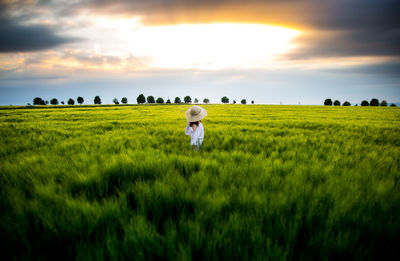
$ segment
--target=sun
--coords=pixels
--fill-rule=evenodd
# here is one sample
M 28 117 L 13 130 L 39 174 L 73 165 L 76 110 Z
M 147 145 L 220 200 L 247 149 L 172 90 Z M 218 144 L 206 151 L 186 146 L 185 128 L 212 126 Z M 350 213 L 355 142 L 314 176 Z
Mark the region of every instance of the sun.
M 147 26 L 120 21 L 102 22 L 103 26 L 113 27 L 119 30 L 119 40 L 126 43 L 126 48 L 136 56 L 152 57 L 150 67 L 154 68 L 175 69 L 202 69 L 209 70 L 229 68 L 238 69 L 249 69 L 269 67 L 274 61 L 276 57 L 283 54 L 294 47 L 293 40 L 301 31 L 283 27 L 259 24 L 225 23 L 168 25 L 162 26 Z

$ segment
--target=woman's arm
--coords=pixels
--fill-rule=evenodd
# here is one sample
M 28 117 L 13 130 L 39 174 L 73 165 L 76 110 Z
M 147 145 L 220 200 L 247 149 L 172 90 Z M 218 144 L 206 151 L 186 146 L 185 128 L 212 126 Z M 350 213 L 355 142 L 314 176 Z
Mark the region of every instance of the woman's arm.
M 185 131 L 185 135 L 190 135 L 192 130 L 191 129 L 190 125 L 189 127 L 189 122 L 187 122 L 187 125 Z

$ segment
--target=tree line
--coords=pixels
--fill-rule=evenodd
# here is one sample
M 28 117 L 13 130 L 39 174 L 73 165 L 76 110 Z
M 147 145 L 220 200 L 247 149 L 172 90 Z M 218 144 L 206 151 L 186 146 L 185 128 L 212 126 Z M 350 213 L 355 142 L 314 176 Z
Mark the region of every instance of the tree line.
M 379 100 L 375 98 L 373 98 L 369 103 L 366 99 L 361 102 L 361 106 L 378 106 L 387 107 L 388 105 L 387 101 L 386 100 L 382 100 L 380 103 Z M 339 100 L 334 100 L 336 101 L 332 102 L 332 99 L 328 98 L 326 100 L 325 98 L 324 105 L 327 106 L 333 106 L 331 105 L 337 106 L 341 106 L 341 103 Z M 345 101 L 342 105 L 343 106 L 351 106 L 351 103 L 347 101 Z M 396 104 L 393 103 L 389 106 L 392 107 L 396 107 Z M 355 106 L 358 106 L 358 104 L 355 104 Z
M 161 96 L 156 99 L 152 95 L 145 97 L 142 93 L 136 98 L 137 104 L 143 104 L 145 103 L 152 104 L 156 103 L 161 104 L 171 104 L 172 102 L 169 98 L 165 101 Z M 378 99 L 374 98 L 370 101 L 364 100 L 359 104 L 362 106 L 380 106 L 385 107 L 389 106 L 386 100 L 382 100 L 380 103 Z M 328 97 L 324 102 L 324 106 L 351 106 L 351 103 L 348 101 L 343 102 L 343 104 L 338 100 L 333 101 Z M 182 103 L 181 97 L 175 97 L 174 102 L 175 104 L 179 104 L 184 103 L 188 104 L 192 103 L 192 98 L 189 96 L 185 96 Z M 33 98 L 33 105 L 48 105 L 50 101 L 44 100 L 39 97 Z M 119 100 L 116 98 L 112 99 L 114 104 L 127 104 L 128 102 L 127 97 L 124 97 Z M 100 96 L 95 96 L 93 100 L 94 104 L 102 104 Z M 221 103 L 228 104 L 230 100 L 226 95 L 221 98 Z M 84 98 L 80 96 L 76 98 L 77 103 L 81 105 L 84 103 Z M 59 105 L 58 99 L 54 98 L 50 100 L 51 105 Z M 69 98 L 67 102 L 68 105 L 75 105 L 75 99 Z M 208 98 L 204 98 L 202 103 L 207 104 L 211 102 Z M 247 104 L 247 99 L 242 99 L 240 104 Z M 196 104 L 200 102 L 196 97 L 193 102 Z M 396 104 L 392 103 L 389 107 L 396 107 Z M 233 100 L 233 104 L 237 104 L 236 100 Z M 250 104 L 254 104 L 254 100 L 252 100 Z M 64 101 L 59 102 L 64 105 L 65 103 Z M 353 105 L 358 107 L 358 104 Z
M 165 102 L 163 98 L 159 97 L 156 99 L 152 95 L 145 97 L 142 93 L 136 98 L 137 104 L 143 104 L 145 103 L 152 104 L 156 103 L 161 104 L 165 103 L 170 104 L 173 102 L 168 98 Z M 181 97 L 175 97 L 174 102 L 175 104 L 179 104 L 184 103 L 188 104 L 192 103 L 192 98 L 189 96 L 185 96 L 182 103 Z M 33 105 L 48 105 L 50 101 L 44 100 L 39 97 L 33 98 Z M 120 104 L 120 102 L 123 104 L 128 104 L 128 99 L 124 96 L 120 101 L 116 98 L 112 99 L 114 104 Z M 94 96 L 94 104 L 101 104 L 102 102 L 100 96 Z M 59 105 L 58 99 L 54 98 L 50 100 L 51 105 Z M 221 98 L 221 102 L 225 104 L 229 103 L 229 98 L 225 96 Z M 79 96 L 76 100 L 81 106 L 84 102 L 84 98 Z M 75 99 L 69 98 L 67 102 L 68 105 L 75 105 Z M 208 98 L 204 98 L 202 103 L 207 104 L 211 102 Z M 240 104 L 247 104 L 246 99 L 242 99 Z M 199 103 L 199 101 L 196 97 L 193 102 L 195 103 Z M 235 100 L 233 100 L 233 104 L 237 104 Z M 64 101 L 59 102 L 64 105 L 65 103 Z M 252 99 L 251 103 L 254 104 L 254 102 Z

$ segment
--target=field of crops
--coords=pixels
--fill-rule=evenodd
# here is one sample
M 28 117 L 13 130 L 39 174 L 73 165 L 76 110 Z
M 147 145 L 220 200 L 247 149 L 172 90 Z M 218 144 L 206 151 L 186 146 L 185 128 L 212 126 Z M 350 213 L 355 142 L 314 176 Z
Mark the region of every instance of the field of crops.
M 141 106 L 68 107 L 56 108 L 48 106 L 40 109 L 19 109 L 3 108 L 0 112 L 0 238 L 1 254 L 9 258 L 25 259 L 52 259 L 58 257 L 83 260 L 154 259 L 188 260 L 195 259 L 258 260 L 273 259 L 384 259 L 396 253 L 400 234 L 400 108 L 374 107 L 273 106 L 255 105 L 204 105 L 209 115 L 204 119 L 205 137 L 202 149 L 198 152 L 191 149 L 189 136 L 184 135 L 188 105 L 145 105 Z

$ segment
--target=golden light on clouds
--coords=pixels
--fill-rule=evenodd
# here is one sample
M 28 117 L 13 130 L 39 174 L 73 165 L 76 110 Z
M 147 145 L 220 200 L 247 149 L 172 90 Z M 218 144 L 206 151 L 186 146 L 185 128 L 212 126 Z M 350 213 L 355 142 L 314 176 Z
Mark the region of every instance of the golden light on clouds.
M 232 68 L 247 68 L 262 67 L 273 61 L 274 56 L 285 52 L 291 48 L 290 42 L 299 32 L 289 29 L 264 25 L 248 24 L 196 24 L 192 25 L 184 24 L 186 25 L 143 27 L 133 32 L 129 37 L 131 50 L 139 55 L 147 55 L 154 58 L 154 62 L 151 66 L 162 68 L 192 68 L 209 69 Z
M 118 41 L 127 44 L 122 48 L 137 56 L 151 57 L 153 62 L 149 64 L 150 68 L 183 69 L 191 68 L 198 69 L 207 69 L 238 68 L 242 69 L 263 68 L 267 67 L 274 62 L 275 58 L 293 48 L 292 40 L 301 32 L 296 30 L 282 27 L 257 24 L 223 23 L 201 24 L 185 24 L 161 26 L 145 26 L 140 24 L 139 20 L 111 20 L 99 19 L 95 25 L 106 30 L 114 30 L 114 34 Z M 116 54 L 123 49 L 112 51 Z
M 69 48 L 65 48 L 34 53 L 21 53 L 9 55 L 0 56 L 0 68 L 7 69 L 15 69 L 19 71 L 34 71 L 38 70 L 59 72 L 74 71 L 80 72 L 99 71 L 113 73 L 125 73 L 156 70 L 175 70 L 184 69 L 207 70 L 230 69 L 250 69 L 276 68 L 282 61 L 281 57 L 295 47 L 294 38 L 299 35 L 300 31 L 284 27 L 259 24 L 233 23 L 188 24 L 149 26 L 142 24 L 140 17 L 133 19 L 110 19 L 106 17 L 91 17 L 90 27 L 82 28 L 77 28 L 72 31 L 73 35 L 86 41 L 71 43 Z M 11 60 L 14 68 L 7 68 Z

